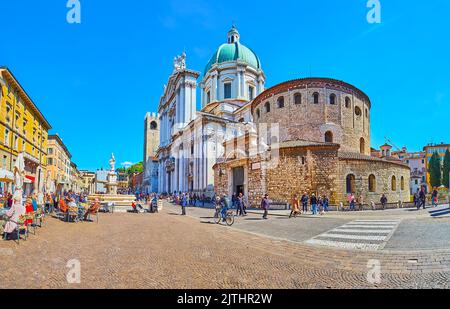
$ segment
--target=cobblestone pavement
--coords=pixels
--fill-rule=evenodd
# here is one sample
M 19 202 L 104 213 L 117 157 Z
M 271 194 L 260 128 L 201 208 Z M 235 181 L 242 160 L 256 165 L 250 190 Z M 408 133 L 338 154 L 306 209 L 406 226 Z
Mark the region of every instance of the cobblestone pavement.
M 250 233 L 220 225 L 209 224 L 208 219 L 178 215 L 179 208 L 167 205 L 160 214 L 101 214 L 99 223 L 65 223 L 49 218 L 45 226 L 19 245 L 12 242 L 0 241 L 0 288 L 209 288 L 413 288 L 430 287 L 448 288 L 450 277 L 450 252 L 445 250 L 435 250 L 431 252 L 416 252 L 410 251 L 402 253 L 376 252 L 359 252 L 316 247 Z M 81 264 L 81 284 L 67 284 L 66 275 L 69 270 L 66 265 L 70 259 L 78 259 Z M 378 260 L 381 267 L 381 282 L 372 285 L 366 278 L 373 264 L 373 259 Z M 329 226 L 342 225 L 342 222 L 330 222 Z M 195 210 L 189 209 L 188 215 Z

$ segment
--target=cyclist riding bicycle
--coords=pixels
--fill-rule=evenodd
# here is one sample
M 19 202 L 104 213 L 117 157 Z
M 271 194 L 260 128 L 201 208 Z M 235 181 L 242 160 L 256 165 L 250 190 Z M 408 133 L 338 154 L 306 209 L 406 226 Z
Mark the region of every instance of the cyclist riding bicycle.
M 227 194 L 223 194 L 222 198 L 220 199 L 221 213 L 222 219 L 225 223 L 226 220 L 227 214 L 227 212 L 229 208 L 230 203 L 230 199 L 225 195 Z

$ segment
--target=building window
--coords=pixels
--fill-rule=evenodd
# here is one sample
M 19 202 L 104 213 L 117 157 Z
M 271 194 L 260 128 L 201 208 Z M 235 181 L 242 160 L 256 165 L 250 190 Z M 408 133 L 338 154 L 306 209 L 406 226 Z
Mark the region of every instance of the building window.
M 319 104 L 319 93 L 317 92 L 316 91 L 313 95 L 313 103 L 315 104 Z
M 366 107 L 365 112 L 365 117 L 368 118 L 368 110 Z
M 374 175 L 372 173 L 369 177 L 369 192 L 376 192 L 376 179 Z
M 248 97 L 251 102 L 254 98 L 254 88 L 253 86 L 249 86 L 248 89 Z
M 271 103 L 267 102 L 265 104 L 265 109 L 266 113 L 269 113 L 270 111 L 270 104 Z
M 284 108 L 284 97 L 279 97 L 277 101 L 277 104 L 278 108 Z
M 355 180 L 355 175 L 351 174 L 349 174 L 346 178 L 346 192 L 350 194 L 350 193 L 354 193 L 356 192 L 355 187 L 356 189 Z
M 351 99 L 348 97 L 346 97 L 345 100 L 345 106 L 346 108 L 350 108 L 351 106 Z
M 224 86 L 224 99 L 230 99 L 231 97 L 231 83 L 225 83 Z
M 404 191 L 405 189 L 404 177 L 402 175 L 401 180 L 401 190 Z
M 355 115 L 359 117 L 362 115 L 362 112 L 360 108 L 359 107 L 355 107 Z
M 360 152 L 361 154 L 365 154 L 365 142 L 364 138 L 361 138 L 360 141 Z
M 47 161 L 48 165 L 53 165 L 53 158 L 48 158 Z
M 153 120 L 150 124 L 150 129 L 152 130 L 156 130 L 158 126 L 156 122 L 154 121 Z
M 330 97 L 330 103 L 331 105 L 335 105 L 336 103 L 336 96 L 335 94 L 331 94 Z
M 14 142 L 13 146 L 14 150 L 18 150 L 18 136 L 16 135 L 14 135 Z
M 329 143 L 333 143 L 333 133 L 331 131 L 327 131 L 325 134 L 325 142 Z
M 392 176 L 391 181 L 391 187 L 392 191 L 396 191 L 397 189 L 396 177 L 394 176 Z
M 259 109 L 257 109 L 256 112 L 257 119 L 260 119 L 261 114 Z
M 301 104 L 301 95 L 300 93 L 296 93 L 294 96 L 294 103 L 297 105 Z
M 7 146 L 9 146 L 9 137 L 10 131 L 7 129 L 5 129 L 4 136 L 4 144 Z
M 211 99 L 210 92 L 209 90 L 206 95 L 206 104 L 209 104 Z

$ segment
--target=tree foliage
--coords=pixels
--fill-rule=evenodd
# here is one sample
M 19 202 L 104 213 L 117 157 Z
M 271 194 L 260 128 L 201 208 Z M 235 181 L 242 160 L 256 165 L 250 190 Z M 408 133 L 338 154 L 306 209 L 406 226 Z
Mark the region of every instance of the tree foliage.
M 448 148 L 447 151 L 446 151 L 443 163 L 443 172 L 442 183 L 445 187 L 449 188 L 450 184 L 449 185 L 450 163 L 450 151 Z
M 432 187 L 437 187 L 441 186 L 442 182 L 441 173 L 441 161 L 439 156 L 437 152 L 435 152 L 432 156 L 429 162 L 430 183 Z
M 133 165 L 128 168 L 124 168 L 124 167 L 115 169 L 118 172 L 125 172 L 129 174 L 129 175 L 135 173 L 139 173 L 143 172 L 143 162 L 140 162 Z

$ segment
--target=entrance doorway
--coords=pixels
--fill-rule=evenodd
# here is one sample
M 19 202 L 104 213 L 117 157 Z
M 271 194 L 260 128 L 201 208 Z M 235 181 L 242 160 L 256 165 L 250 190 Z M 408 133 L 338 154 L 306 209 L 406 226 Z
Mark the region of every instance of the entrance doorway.
M 244 194 L 244 169 L 243 167 L 233 168 L 233 192 L 231 193 L 236 193 L 238 196 L 240 193 Z

